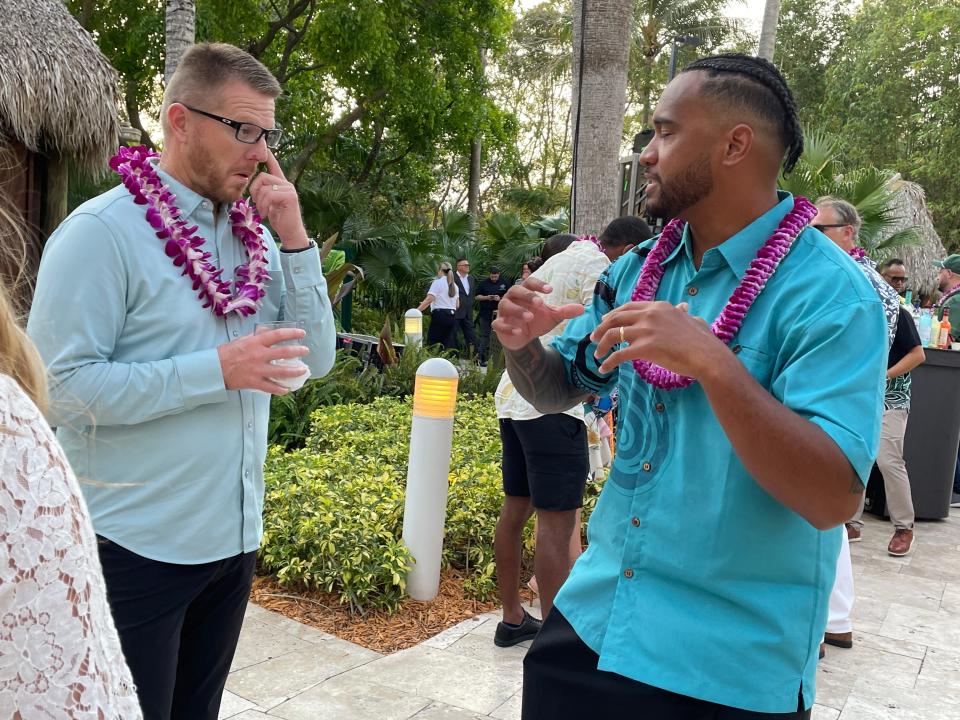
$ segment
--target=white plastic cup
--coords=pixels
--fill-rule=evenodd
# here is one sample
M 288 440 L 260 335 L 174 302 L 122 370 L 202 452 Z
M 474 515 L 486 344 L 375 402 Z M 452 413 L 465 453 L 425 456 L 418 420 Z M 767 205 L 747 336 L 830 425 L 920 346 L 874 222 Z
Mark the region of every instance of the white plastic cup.
M 273 382 L 292 391 L 299 390 L 310 376 L 309 367 L 298 358 L 271 360 L 272 364 L 293 366 L 303 368 L 303 374 L 294 377 L 268 378 Z M 301 321 L 275 321 L 269 322 L 256 323 L 254 333 L 256 335 L 279 329 L 296 329 L 305 330 L 305 323 Z M 302 344 L 302 337 L 278 342 L 272 346 L 289 345 L 298 345 Z

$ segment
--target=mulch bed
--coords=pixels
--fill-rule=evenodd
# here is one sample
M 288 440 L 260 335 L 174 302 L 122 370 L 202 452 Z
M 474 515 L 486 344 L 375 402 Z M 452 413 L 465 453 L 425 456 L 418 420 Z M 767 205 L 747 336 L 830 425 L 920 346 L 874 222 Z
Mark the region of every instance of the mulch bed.
M 441 575 L 439 594 L 433 601 L 425 602 L 406 600 L 398 611 L 392 614 L 384 611 L 370 610 L 362 614 L 351 612 L 348 606 L 341 605 L 336 595 L 306 588 L 293 589 L 280 586 L 274 578 L 266 574 L 255 577 L 250 599 L 260 606 L 372 650 L 387 654 L 413 646 L 464 620 L 499 608 L 499 602 L 495 599 L 489 602 L 479 602 L 466 596 L 463 590 L 462 577 L 456 570 L 444 570 Z M 525 601 L 535 597 L 525 587 L 522 592 Z

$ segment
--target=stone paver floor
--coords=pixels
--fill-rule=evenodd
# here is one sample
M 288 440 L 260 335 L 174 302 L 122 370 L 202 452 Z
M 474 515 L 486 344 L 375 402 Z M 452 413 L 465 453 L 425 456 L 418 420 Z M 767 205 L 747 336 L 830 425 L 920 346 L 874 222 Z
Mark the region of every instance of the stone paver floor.
M 493 646 L 492 637 L 498 618 L 497 612 L 470 619 L 408 650 L 383 656 L 258 607 L 250 605 L 220 713 L 220 719 L 283 718 L 287 720 L 463 720 L 481 718 L 515 719 L 520 717 L 521 662 L 529 642 L 506 650 Z M 885 553 L 891 530 L 889 524 L 866 514 L 863 541 L 851 546 L 857 594 L 854 612 L 854 648 L 847 650 L 829 647 L 819 667 L 813 720 L 960 720 L 960 510 L 954 509 L 948 521 L 918 523 L 914 552 L 905 558 L 892 558 Z

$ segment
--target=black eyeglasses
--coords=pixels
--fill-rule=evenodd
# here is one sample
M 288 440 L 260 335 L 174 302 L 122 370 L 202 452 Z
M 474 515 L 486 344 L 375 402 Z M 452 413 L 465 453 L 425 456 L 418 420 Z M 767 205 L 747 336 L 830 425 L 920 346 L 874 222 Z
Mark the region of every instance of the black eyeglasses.
M 240 142 L 247 144 L 256 144 L 261 138 L 265 138 L 266 146 L 271 149 L 276 149 L 279 145 L 282 135 L 282 128 L 266 129 L 252 123 L 238 121 L 213 114 L 182 103 L 188 110 L 222 123 L 234 129 L 236 139 Z
M 841 228 L 849 226 L 849 223 L 840 223 L 836 224 L 813 224 L 812 227 L 820 232 L 824 232 L 825 229 L 832 228 Z
M 899 276 L 885 275 L 886 279 L 891 283 L 904 283 L 908 280 L 908 276 Z

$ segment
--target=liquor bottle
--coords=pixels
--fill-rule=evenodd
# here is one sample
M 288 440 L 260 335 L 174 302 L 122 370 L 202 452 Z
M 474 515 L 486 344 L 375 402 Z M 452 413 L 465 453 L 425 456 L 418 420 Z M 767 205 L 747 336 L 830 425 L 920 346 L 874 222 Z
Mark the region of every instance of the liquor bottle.
M 938 318 L 935 309 L 931 314 L 931 330 L 927 347 L 934 348 L 938 347 L 939 339 L 940 322 Z
M 931 311 L 926 309 L 925 309 L 920 312 L 920 318 L 918 324 L 918 328 L 922 346 L 927 347 L 930 345 L 931 331 Z
M 944 307 L 943 316 L 941 320 L 939 332 L 939 341 L 938 346 L 942 349 L 950 349 L 951 338 L 950 334 L 951 330 L 951 325 L 949 319 L 949 308 Z

